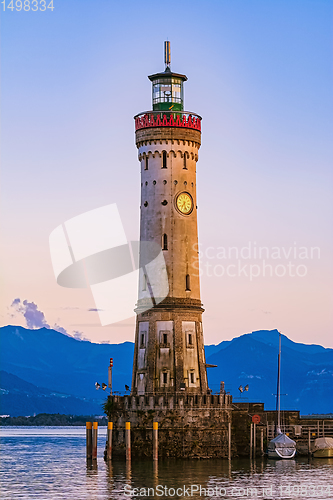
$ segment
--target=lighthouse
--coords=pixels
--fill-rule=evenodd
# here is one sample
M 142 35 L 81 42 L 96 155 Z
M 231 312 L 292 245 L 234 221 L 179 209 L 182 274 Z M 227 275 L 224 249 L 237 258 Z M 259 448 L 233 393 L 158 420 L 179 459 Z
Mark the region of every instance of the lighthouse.
M 202 322 L 203 309 L 200 296 L 200 282 L 198 268 L 193 264 L 198 261 L 198 237 L 196 171 L 201 140 L 201 117 L 193 112 L 184 111 L 184 86 L 187 76 L 171 71 L 170 42 L 165 42 L 165 71 L 148 76 L 152 86 L 152 109 L 135 116 L 135 138 L 141 175 L 140 243 L 151 242 L 158 246 L 164 258 L 166 272 L 160 277 L 167 280 L 166 286 L 167 294 L 163 300 L 154 296 L 151 278 L 145 271 L 142 253 L 139 276 L 134 360 L 131 395 L 196 394 L 207 394 L 208 390 Z M 146 303 L 151 303 L 152 307 L 148 309 Z

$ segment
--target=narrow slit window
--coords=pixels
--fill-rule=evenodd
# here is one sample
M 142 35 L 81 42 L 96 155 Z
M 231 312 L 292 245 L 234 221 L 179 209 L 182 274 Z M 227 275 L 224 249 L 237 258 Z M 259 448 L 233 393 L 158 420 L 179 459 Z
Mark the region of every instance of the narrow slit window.
M 165 332 L 163 335 L 163 343 L 166 344 L 168 343 L 168 336 Z
M 187 158 L 186 153 L 184 153 L 183 162 L 183 169 L 187 169 Z
M 164 250 L 168 250 L 168 247 L 167 234 L 163 234 L 162 245 L 162 249 Z
M 163 372 L 163 384 L 167 384 L 168 380 L 168 376 L 167 372 Z
M 162 156 L 162 168 L 167 168 L 167 152 L 165 151 L 163 151 Z
M 191 290 L 190 285 L 190 276 L 188 273 L 186 276 L 186 291 L 190 291 Z
M 189 345 L 193 345 L 193 338 L 191 333 L 189 333 L 188 336 L 188 343 Z
M 141 346 L 144 346 L 145 344 L 145 336 L 143 332 L 141 335 Z
M 190 383 L 193 384 L 195 383 L 194 376 L 194 372 L 190 372 Z
M 145 159 L 145 170 L 148 170 L 148 156 L 146 156 Z

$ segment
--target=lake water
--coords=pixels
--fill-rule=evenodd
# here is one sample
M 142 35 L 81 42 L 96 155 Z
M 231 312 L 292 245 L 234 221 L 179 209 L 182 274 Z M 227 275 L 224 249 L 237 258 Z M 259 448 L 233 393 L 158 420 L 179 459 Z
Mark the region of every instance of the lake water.
M 99 428 L 97 464 L 87 466 L 85 456 L 85 427 L 0 427 L 0 499 L 5 500 L 104 500 L 134 498 L 166 499 L 201 498 L 244 499 L 251 500 L 260 498 L 287 499 L 333 499 L 333 459 L 315 459 L 300 457 L 290 461 L 276 461 L 263 458 L 252 461 L 248 459 L 194 461 L 195 460 L 177 460 L 159 461 L 158 466 L 149 460 L 133 460 L 130 466 L 123 461 L 114 461 L 109 465 L 104 462 L 103 455 L 106 438 L 106 428 Z

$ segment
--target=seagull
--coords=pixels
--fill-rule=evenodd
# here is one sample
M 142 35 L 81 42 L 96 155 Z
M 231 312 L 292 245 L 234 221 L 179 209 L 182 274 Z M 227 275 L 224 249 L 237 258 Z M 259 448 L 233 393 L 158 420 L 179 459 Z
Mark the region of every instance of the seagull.
M 128 385 L 125 384 L 125 391 L 129 391 L 129 389 L 130 389 Z
M 97 391 L 100 387 L 100 384 L 97 382 L 95 382 L 95 387 Z
M 107 384 L 103 383 L 102 384 L 102 389 L 105 391 L 107 387 Z

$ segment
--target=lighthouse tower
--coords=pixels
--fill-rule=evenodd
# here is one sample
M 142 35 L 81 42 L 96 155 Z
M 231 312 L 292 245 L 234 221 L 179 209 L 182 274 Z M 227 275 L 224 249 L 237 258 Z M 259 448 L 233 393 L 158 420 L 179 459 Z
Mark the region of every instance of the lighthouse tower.
M 132 386 L 132 395 L 189 393 L 206 394 L 208 390 L 203 338 L 202 317 L 203 310 L 200 295 L 199 272 L 195 264 L 198 260 L 197 199 L 196 188 L 196 169 L 201 141 L 201 117 L 194 113 L 184 111 L 184 82 L 188 79 L 185 75 L 172 72 L 170 68 L 170 42 L 165 42 L 165 71 L 148 76 L 152 84 L 152 110 L 135 115 L 135 135 L 141 171 L 141 202 L 140 241 L 157 243 L 164 257 L 167 277 L 167 296 L 162 300 L 154 300 L 149 277 L 142 270 L 139 281 L 139 297 L 136 310 L 137 315 Z M 154 306 L 147 310 L 147 295 Z

